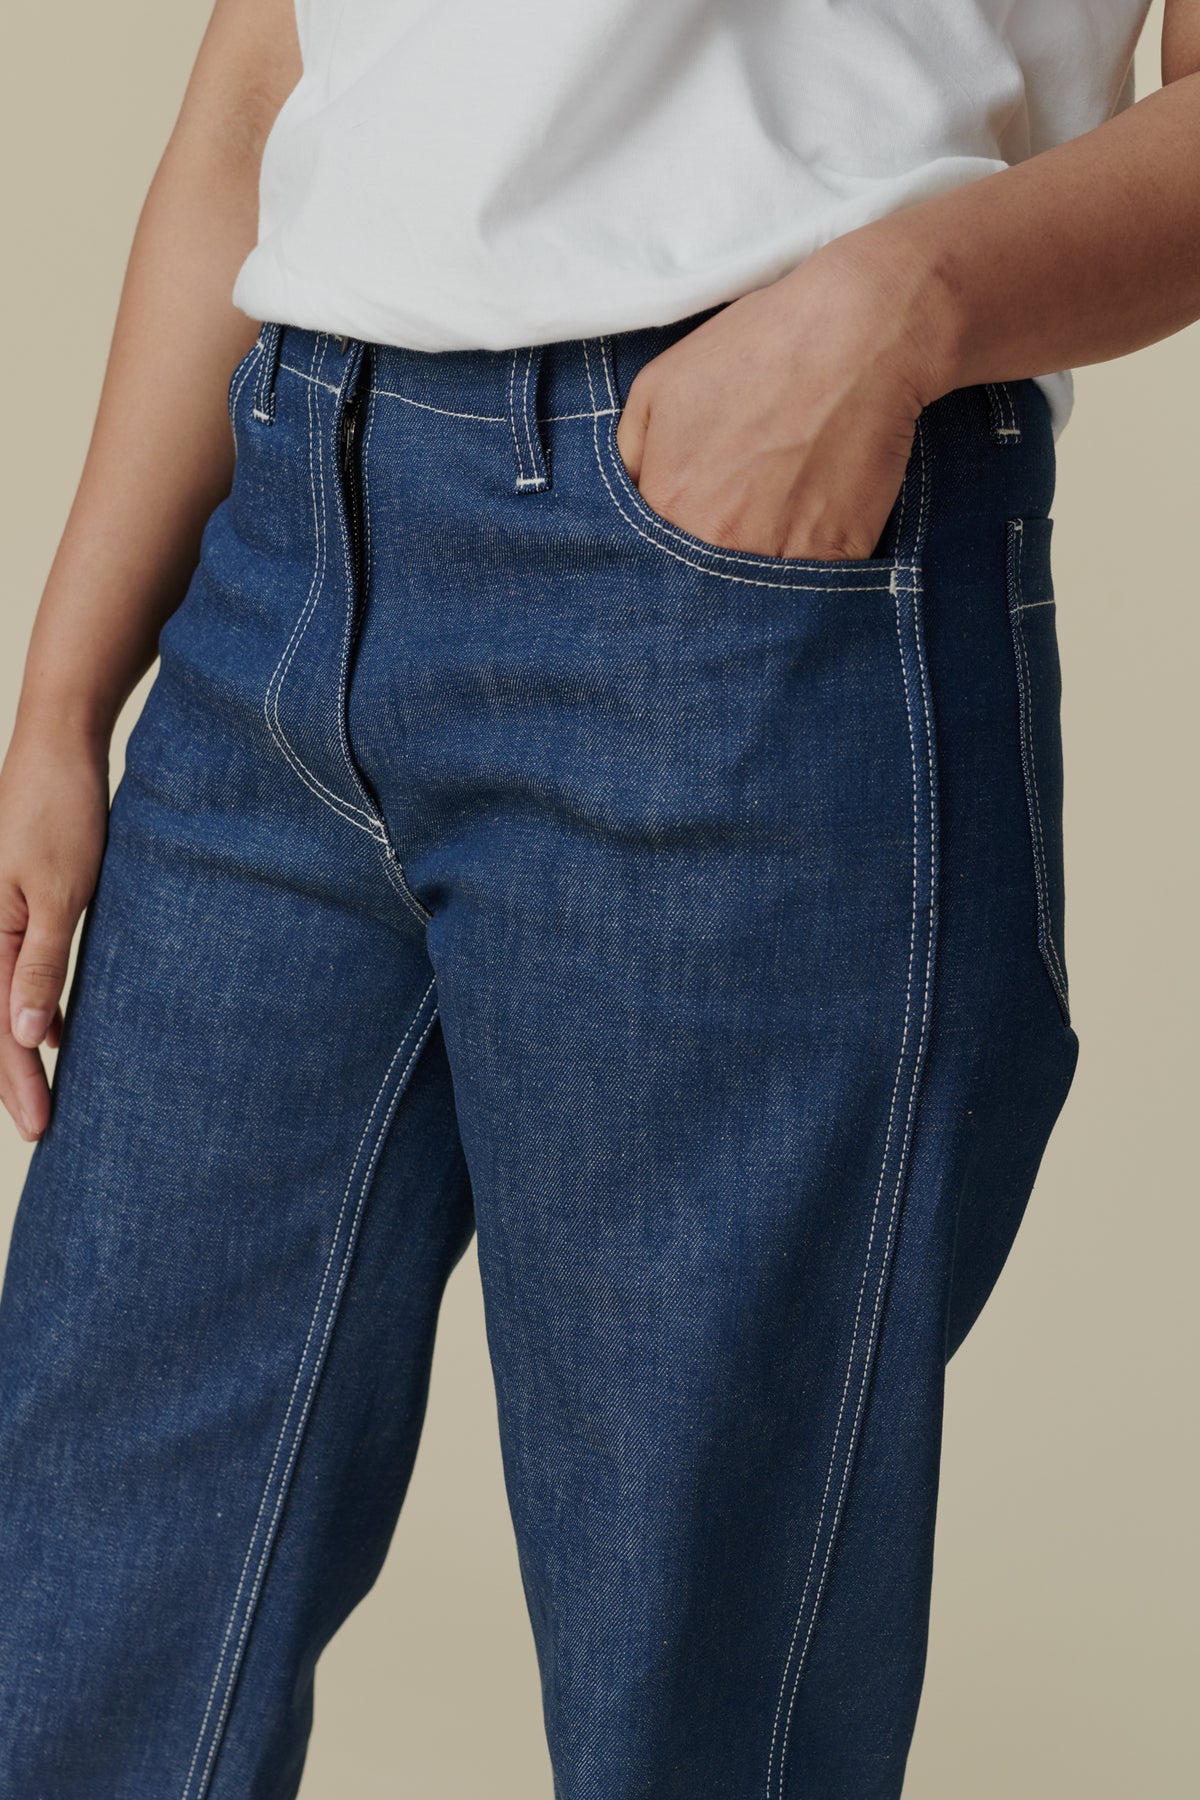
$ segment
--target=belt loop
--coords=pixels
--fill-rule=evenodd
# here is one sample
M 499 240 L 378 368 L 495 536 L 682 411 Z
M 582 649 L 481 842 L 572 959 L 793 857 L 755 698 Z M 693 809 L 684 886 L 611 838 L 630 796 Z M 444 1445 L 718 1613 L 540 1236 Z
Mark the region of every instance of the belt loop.
M 618 417 L 622 410 L 617 364 L 611 337 L 606 334 L 579 340 L 583 355 L 583 361 L 593 421 L 597 421 L 603 416 Z M 625 341 L 633 334 L 625 333 Z
M 510 426 L 516 461 L 516 490 L 521 494 L 549 489 L 550 479 L 547 455 L 537 414 L 537 393 L 543 346 L 532 345 L 511 350 L 508 390 Z
M 604 383 L 603 391 L 592 395 L 593 406 L 613 414 L 619 413 L 622 408 L 615 354 L 611 336 L 606 334 L 593 341 L 598 350 L 601 371 Z
M 260 333 L 261 348 L 254 390 L 252 415 L 259 423 L 269 426 L 275 422 L 275 385 L 279 362 L 283 326 L 276 322 L 263 322 Z
M 986 383 L 989 406 L 992 438 L 995 443 L 1002 445 L 1019 444 L 1021 440 L 1021 430 L 1018 421 L 1010 383 Z
M 338 390 L 338 396 L 343 405 L 358 400 L 360 387 L 368 387 L 370 379 L 369 347 L 366 341 L 351 337 L 344 337 L 337 340 L 339 354 L 345 359 Z

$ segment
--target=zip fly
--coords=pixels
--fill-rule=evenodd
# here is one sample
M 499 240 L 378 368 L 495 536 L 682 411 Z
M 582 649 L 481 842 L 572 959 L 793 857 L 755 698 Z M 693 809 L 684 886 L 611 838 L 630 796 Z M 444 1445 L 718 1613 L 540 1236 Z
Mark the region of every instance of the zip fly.
M 364 577 L 363 562 L 363 512 L 360 473 L 355 448 L 362 402 L 361 386 L 346 400 L 339 427 L 339 458 L 346 506 L 350 546 L 351 574 L 356 600 L 361 600 L 359 590 Z

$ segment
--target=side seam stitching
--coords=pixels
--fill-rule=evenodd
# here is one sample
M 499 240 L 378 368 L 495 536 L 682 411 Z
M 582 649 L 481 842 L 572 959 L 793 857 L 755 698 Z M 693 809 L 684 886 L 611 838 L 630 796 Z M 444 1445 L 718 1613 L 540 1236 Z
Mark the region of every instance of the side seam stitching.
M 1024 520 L 1009 520 L 1010 621 L 1017 661 L 1022 768 L 1031 830 L 1037 898 L 1039 947 L 1064 1018 L 1069 1020 L 1069 1003 L 1065 971 L 1052 930 L 1049 897 L 1049 887 L 1034 746 L 1032 679 L 1022 620 L 1023 613 L 1037 604 L 1024 601 Z
M 847 1364 L 812 1550 L 780 1685 L 768 1754 L 766 1794 L 783 1800 L 786 1760 L 795 1705 L 837 1538 L 867 1396 L 908 1162 L 931 1006 L 936 910 L 936 807 L 931 710 L 920 621 L 920 580 L 916 580 L 905 596 L 896 592 L 896 629 L 910 748 L 913 822 L 912 903 L 904 1021 L 879 1177 L 877 1182 Z M 837 1495 L 830 1512 L 829 1501 L 847 1401 L 856 1361 L 864 1300 L 897 1118 L 897 1102 L 907 1060 L 917 966 L 917 934 L 919 919 L 921 799 L 913 698 L 906 662 L 902 612 L 904 598 L 909 600 L 925 738 L 927 787 L 925 822 L 929 838 L 927 927 L 920 1017 L 903 1123 L 895 1149 L 895 1176 L 853 1419 L 847 1435 Z M 921 514 L 917 529 L 918 550 L 923 543 L 928 509 L 924 433 L 920 433 Z M 799 1656 L 796 1649 L 829 1510 L 826 1547 Z

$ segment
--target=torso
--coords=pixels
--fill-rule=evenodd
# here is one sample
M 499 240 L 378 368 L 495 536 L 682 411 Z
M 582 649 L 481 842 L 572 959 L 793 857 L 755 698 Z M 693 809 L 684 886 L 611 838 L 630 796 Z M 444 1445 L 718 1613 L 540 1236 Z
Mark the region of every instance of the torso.
M 259 244 L 240 270 L 233 298 L 250 314 L 419 349 L 496 348 L 666 323 L 775 279 L 825 241 L 911 201 L 978 177 L 1098 124 L 1130 97 L 1127 73 L 1149 0 L 693 0 L 527 0 L 513 8 L 488 0 L 296 0 L 305 73 L 277 119 L 263 158 Z

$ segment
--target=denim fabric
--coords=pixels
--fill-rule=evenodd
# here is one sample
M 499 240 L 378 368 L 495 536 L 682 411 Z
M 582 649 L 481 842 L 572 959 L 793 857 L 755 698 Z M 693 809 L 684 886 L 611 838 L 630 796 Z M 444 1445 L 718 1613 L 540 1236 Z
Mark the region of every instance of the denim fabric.
M 923 1675 L 944 1373 L 1003 1265 L 1076 1061 L 1065 977 L 1058 682 L 1049 545 L 1054 456 L 1047 402 L 1032 381 L 954 391 L 924 411 L 902 492 L 872 558 L 838 563 L 740 554 L 705 543 L 645 505 L 615 453 L 615 423 L 635 372 L 688 322 L 515 352 L 418 353 L 268 323 L 229 386 L 238 460 L 131 740 L 69 1006 L 49 1131 L 32 1157 L 0 1306 L 0 1793 L 13 1800 L 286 1800 L 298 1791 L 319 1652 L 379 1573 L 416 1452 L 442 1284 L 476 1230 L 511 1509 L 537 1650 L 557 1800 L 891 1800 L 899 1793 Z

